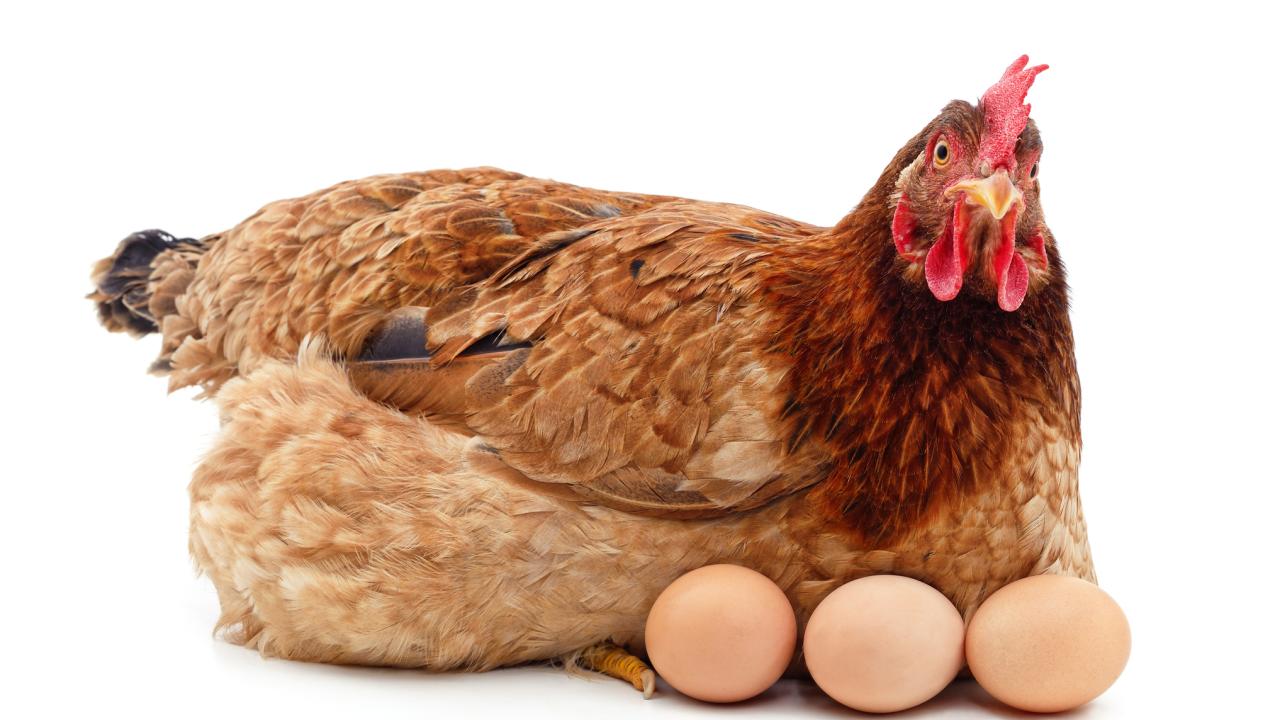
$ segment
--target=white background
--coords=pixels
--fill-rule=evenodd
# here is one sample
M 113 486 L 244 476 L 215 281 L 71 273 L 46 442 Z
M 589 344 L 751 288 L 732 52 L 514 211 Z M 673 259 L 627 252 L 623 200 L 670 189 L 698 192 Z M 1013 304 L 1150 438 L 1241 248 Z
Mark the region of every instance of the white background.
M 744 707 L 712 708 L 664 692 L 647 704 L 620 682 L 585 682 L 549 669 L 519 669 L 478 676 L 329 667 L 269 660 L 210 638 L 217 605 L 209 582 L 194 577 L 185 547 L 187 477 L 216 430 L 215 410 L 143 373 L 159 344 L 101 332 L 86 301 L 88 266 L 130 231 L 154 226 L 195 237 L 229 227 L 268 201 L 372 173 L 487 164 L 591 186 L 740 202 L 812 222 L 831 224 L 856 203 L 897 149 L 953 97 L 973 100 L 1022 52 L 1051 65 L 1029 96 L 1046 143 L 1042 172 L 1043 205 L 1070 269 L 1084 406 L 1085 450 L 1081 481 L 1101 583 L 1129 612 L 1135 647 L 1126 675 L 1080 717 L 1274 717 L 1266 689 L 1276 681 L 1276 488 L 1278 187 L 1275 25 L 1258 11 L 1212 2 L 1212 12 L 1075 3 L 1061 12 L 1013 2 L 922 5 L 585 4 L 539 8 L 529 4 L 220 4 L 202 6 L 6 4 L 0 12 L 0 187 L 4 362 L 0 593 L 6 629 L 0 649 L 3 716 L 264 717 L 469 717 L 491 712 L 524 717 L 834 716 L 846 714 L 810 686 L 789 682 Z M 1008 714 L 969 682 L 914 712 L 917 717 L 970 717 Z

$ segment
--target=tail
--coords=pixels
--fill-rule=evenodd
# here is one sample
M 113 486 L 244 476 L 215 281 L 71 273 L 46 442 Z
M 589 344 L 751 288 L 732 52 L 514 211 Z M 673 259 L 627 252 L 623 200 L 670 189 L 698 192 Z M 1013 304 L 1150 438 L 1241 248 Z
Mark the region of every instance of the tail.
M 91 273 L 96 290 L 87 296 L 96 303 L 100 322 L 109 330 L 139 336 L 158 331 L 161 319 L 176 312 L 175 299 L 185 291 L 194 274 L 195 266 L 206 247 L 206 242 L 187 238 L 179 239 L 161 230 L 147 230 L 134 233 L 123 240 L 111 256 L 97 262 Z

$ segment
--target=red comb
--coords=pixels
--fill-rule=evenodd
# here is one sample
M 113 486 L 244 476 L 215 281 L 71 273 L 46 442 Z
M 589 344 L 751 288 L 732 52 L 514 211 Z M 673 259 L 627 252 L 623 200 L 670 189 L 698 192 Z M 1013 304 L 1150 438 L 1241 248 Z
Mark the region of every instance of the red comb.
M 1024 102 L 1027 93 L 1036 76 L 1047 69 L 1048 65 L 1039 65 L 1027 68 L 1028 57 L 1023 55 L 1011 64 L 998 82 L 986 91 L 981 99 L 985 123 L 985 130 L 982 137 L 979 150 L 980 161 L 990 161 L 992 169 L 1011 167 L 1016 141 L 1025 128 L 1031 107 Z

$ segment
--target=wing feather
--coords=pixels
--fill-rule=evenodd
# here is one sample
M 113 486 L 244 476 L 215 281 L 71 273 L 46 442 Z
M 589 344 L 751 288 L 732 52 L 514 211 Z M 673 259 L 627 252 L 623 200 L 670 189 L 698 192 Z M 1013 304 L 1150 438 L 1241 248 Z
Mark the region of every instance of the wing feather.
M 754 266 L 769 257 L 768 243 L 791 239 L 779 232 L 763 233 L 746 208 L 687 202 L 672 204 L 539 239 L 490 277 L 427 311 L 424 333 L 429 362 L 403 368 L 407 377 L 388 393 L 389 380 L 370 385 L 372 369 L 361 370 L 357 383 L 380 399 L 466 427 L 501 462 L 533 481 L 565 486 L 595 502 L 640 513 L 679 517 L 706 516 L 756 506 L 817 481 L 828 459 L 813 447 L 789 448 L 781 392 L 787 365 L 766 353 Z M 522 347 L 501 357 L 466 358 L 462 350 L 493 332 Z M 431 372 L 444 373 L 461 363 L 455 379 L 465 390 L 450 394 L 425 390 Z M 467 375 L 475 362 L 495 366 L 482 392 L 472 390 L 481 374 Z M 405 389 L 424 384 L 420 397 Z

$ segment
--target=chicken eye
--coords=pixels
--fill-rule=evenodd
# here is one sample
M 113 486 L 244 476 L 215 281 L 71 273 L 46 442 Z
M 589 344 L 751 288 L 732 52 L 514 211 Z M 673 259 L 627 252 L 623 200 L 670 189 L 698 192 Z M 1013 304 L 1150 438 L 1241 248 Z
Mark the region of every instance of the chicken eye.
M 1029 172 L 1028 177 L 1029 180 L 1035 180 L 1038 175 L 1038 170 L 1039 164 L 1037 160 L 1032 166 Z
M 945 139 L 939 139 L 936 143 L 934 148 L 933 157 L 934 166 L 940 168 L 948 164 L 950 157 L 949 147 Z

